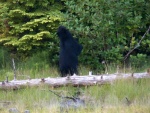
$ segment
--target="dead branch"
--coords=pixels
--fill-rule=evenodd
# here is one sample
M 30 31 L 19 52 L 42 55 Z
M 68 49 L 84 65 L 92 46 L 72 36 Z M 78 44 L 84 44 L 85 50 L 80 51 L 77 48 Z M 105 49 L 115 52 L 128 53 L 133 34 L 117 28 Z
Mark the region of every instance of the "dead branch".
M 135 47 L 128 52 L 125 56 L 124 61 L 125 61 L 130 54 L 136 49 L 140 46 L 140 44 L 145 37 L 146 35 L 150 30 L 150 25 L 149 27 L 142 37 L 141 39 Z

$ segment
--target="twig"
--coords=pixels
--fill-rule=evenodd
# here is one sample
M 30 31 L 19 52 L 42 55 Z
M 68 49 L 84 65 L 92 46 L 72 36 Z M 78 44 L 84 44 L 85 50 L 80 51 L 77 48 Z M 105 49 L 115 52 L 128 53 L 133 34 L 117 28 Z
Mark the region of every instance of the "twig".
M 7 84 L 9 81 L 8 80 L 8 76 L 6 76 L 6 80 Z
M 48 90 L 60 98 L 64 98 L 73 100 L 75 103 L 77 98 L 73 97 L 71 97 L 65 96 L 65 97 L 60 95 L 56 93 L 51 90 Z
M 130 54 L 137 48 L 141 45 L 140 44 L 145 37 L 145 36 L 150 30 L 150 25 L 148 29 L 142 37 L 141 39 L 136 46 L 125 55 L 124 62 Z
M 131 105 L 131 101 L 126 97 L 125 97 L 127 101 L 127 104 L 128 106 Z
M 13 67 L 14 73 L 14 80 L 16 80 L 16 71 L 14 58 L 12 58 Z

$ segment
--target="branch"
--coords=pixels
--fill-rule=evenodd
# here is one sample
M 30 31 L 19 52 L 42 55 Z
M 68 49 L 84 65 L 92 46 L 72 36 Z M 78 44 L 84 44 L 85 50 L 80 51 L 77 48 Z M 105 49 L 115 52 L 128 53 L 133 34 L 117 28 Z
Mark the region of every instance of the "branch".
M 150 25 L 148 29 L 142 37 L 141 39 L 136 46 L 125 55 L 124 62 L 130 54 L 137 48 L 141 45 L 140 44 L 145 37 L 146 35 L 150 30 Z
M 52 91 L 53 90 L 48 90 L 60 98 L 64 98 L 74 100 L 72 101 L 76 102 L 76 98 L 74 97 L 62 96 L 58 94 L 57 93 Z

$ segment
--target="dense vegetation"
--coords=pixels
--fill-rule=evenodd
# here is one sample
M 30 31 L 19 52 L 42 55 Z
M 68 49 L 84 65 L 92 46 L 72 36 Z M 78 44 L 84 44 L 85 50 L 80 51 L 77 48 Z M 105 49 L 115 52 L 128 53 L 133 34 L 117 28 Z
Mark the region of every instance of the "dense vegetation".
M 121 1 L 113 0 L 0 0 L 0 81 L 4 81 L 8 76 L 8 80 L 12 80 L 14 76 L 11 59 L 15 58 L 17 79 L 53 77 L 59 76 L 56 66 L 58 62 L 59 51 L 59 41 L 56 32 L 58 26 L 63 25 L 67 27 L 70 30 L 74 37 L 79 38 L 79 42 L 83 45 L 83 49 L 82 53 L 79 57 L 80 63 L 80 75 L 87 75 L 91 69 L 99 73 L 106 67 L 109 73 L 116 72 L 117 66 L 122 73 L 120 66 L 125 63 L 128 64 L 129 68 L 123 68 L 127 72 L 131 72 L 135 71 L 134 68 L 138 71 L 142 71 L 150 66 L 149 56 L 150 54 L 150 31 L 146 33 L 150 25 L 150 0 L 119 0 Z M 109 113 L 123 112 L 130 113 L 149 113 L 150 109 L 150 92 L 150 79 L 134 79 L 130 78 L 126 80 L 117 80 L 111 84 L 107 84 L 100 86 L 95 86 L 75 88 L 71 86 L 52 89 L 63 96 L 71 96 L 75 94 L 77 90 L 81 90 L 82 95 L 88 105 L 84 108 L 68 111 L 71 113 L 100 113 L 98 112 Z M 50 87 L 45 86 L 42 84 L 37 88 L 29 87 L 25 89 L 15 90 L 0 90 L 0 112 L 7 113 L 10 108 L 16 108 L 21 112 L 27 109 L 34 113 L 46 113 L 51 112 L 56 113 L 60 112 L 60 103 L 61 99 L 49 91 Z M 124 60 L 128 52 L 132 51 L 127 57 L 125 61 Z
M 75 37 L 79 38 L 80 44 L 81 42 L 84 48 L 80 57 L 80 63 L 91 68 L 91 69 L 100 70 L 104 68 L 102 62 L 119 64 L 122 63 L 125 56 L 129 51 L 136 47 L 137 47 L 131 54 L 130 61 L 134 61 L 133 65 L 136 66 L 140 63 L 146 60 L 150 53 L 150 45 L 149 34 L 148 32 L 140 44 L 139 43 L 142 37 L 149 27 L 150 25 L 150 0 L 136 0 L 116 1 L 112 0 L 108 1 L 104 0 L 66 0 L 41 0 L 43 1 L 35 0 L 0 0 L 0 47 L 8 51 L 8 56 L 14 57 L 20 60 L 21 62 L 26 60 L 36 52 L 46 51 L 49 55 L 49 60 L 46 61 L 50 64 L 57 64 L 58 60 L 58 46 L 59 46 L 56 34 L 56 31 L 59 25 L 63 25 L 67 27 L 72 33 Z M 5 62 L 3 57 L 0 66 L 4 65 Z M 3 53 L 0 53 L 2 57 Z

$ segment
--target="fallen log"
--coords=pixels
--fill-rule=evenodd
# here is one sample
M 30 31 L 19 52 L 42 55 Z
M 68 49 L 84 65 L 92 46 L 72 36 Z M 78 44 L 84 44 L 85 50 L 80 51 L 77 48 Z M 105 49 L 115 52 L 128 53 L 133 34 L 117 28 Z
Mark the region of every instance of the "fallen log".
M 122 73 L 117 74 L 109 74 L 97 75 L 93 75 L 79 76 L 75 75 L 67 77 L 63 77 L 51 78 L 52 77 L 44 78 L 34 79 L 20 80 L 16 80 L 8 81 L 8 80 L 0 82 L 0 89 L 5 89 L 3 90 L 9 89 L 13 89 L 13 90 L 22 88 L 27 87 L 37 86 L 41 86 L 42 84 L 47 85 L 53 87 L 57 87 L 70 85 L 75 86 L 87 86 L 94 85 L 109 84 L 113 82 L 115 80 L 119 79 L 136 78 L 134 79 L 143 78 L 150 78 L 150 74 L 146 72 L 144 73 L 130 73 L 126 74 Z

